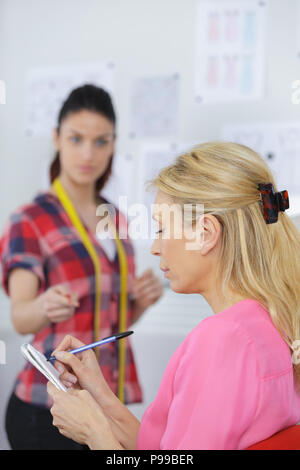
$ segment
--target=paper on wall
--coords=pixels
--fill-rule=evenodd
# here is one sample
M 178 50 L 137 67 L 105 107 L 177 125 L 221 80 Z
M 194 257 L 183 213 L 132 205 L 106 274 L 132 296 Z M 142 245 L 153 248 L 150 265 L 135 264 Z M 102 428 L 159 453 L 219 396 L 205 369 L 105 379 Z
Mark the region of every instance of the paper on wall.
M 51 135 L 53 129 L 57 124 L 58 113 L 63 103 L 72 89 L 87 83 L 93 84 L 104 88 L 113 96 L 115 87 L 114 82 L 114 65 L 112 61 L 104 61 L 97 63 L 86 63 L 64 66 L 55 66 L 37 67 L 29 69 L 27 77 L 26 131 L 25 132 L 27 137 L 46 136 Z
M 223 101 L 258 99 L 263 95 L 265 75 L 265 36 L 266 22 L 265 17 L 266 1 L 248 0 L 241 1 L 233 0 L 228 1 L 212 0 L 198 1 L 196 16 L 195 80 L 195 93 L 196 101 L 204 103 Z
M 124 154 L 116 153 L 114 156 L 112 171 L 112 173 L 108 181 L 102 191 L 102 195 L 110 202 L 117 206 L 121 211 L 123 207 L 119 207 L 120 197 L 125 196 L 127 199 L 128 206 L 133 203 L 134 197 L 135 166 L 133 155 L 129 153 Z
M 155 201 L 156 190 L 148 187 L 148 182 L 154 179 L 158 174 L 161 169 L 175 162 L 176 158 L 182 153 L 189 150 L 194 146 L 201 142 L 196 142 L 170 141 L 148 142 L 144 141 L 141 145 L 139 154 L 140 160 L 139 176 L 138 180 L 139 184 L 138 194 L 139 194 L 138 200 L 147 207 L 149 220 L 151 220 L 151 206 Z M 151 237 L 154 236 L 153 226 L 152 228 Z
M 300 195 L 300 122 L 266 122 L 268 123 L 242 124 L 232 124 L 224 126 L 222 130 L 222 140 L 240 143 L 251 148 L 260 154 L 268 164 L 275 178 L 275 181 L 280 190 L 286 189 L 289 191 Z
M 151 137 L 166 137 L 176 135 L 177 130 L 179 91 L 179 74 L 175 74 L 168 76 L 146 77 L 135 79 L 132 84 L 131 93 L 130 120 L 130 137 L 146 138 Z

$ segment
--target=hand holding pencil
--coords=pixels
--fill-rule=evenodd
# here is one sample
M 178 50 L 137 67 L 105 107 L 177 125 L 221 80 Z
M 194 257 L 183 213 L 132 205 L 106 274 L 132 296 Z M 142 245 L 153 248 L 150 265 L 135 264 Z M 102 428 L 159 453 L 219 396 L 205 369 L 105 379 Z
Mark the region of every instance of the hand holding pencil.
M 130 417 L 131 421 L 133 416 L 110 388 L 105 380 L 95 355 L 91 348 L 85 349 L 85 345 L 77 339 L 71 336 L 66 336 L 62 342 L 51 354 L 57 358 L 55 365 L 61 374 L 60 379 L 67 388 L 71 388 L 67 393 L 59 391 L 50 381 L 47 385 L 47 390 L 53 401 L 53 405 L 50 410 L 53 417 L 53 424 L 65 435 L 80 442 L 82 434 L 85 428 L 84 423 L 95 423 L 95 429 L 87 433 L 91 436 L 101 436 L 101 445 L 90 443 L 83 438 L 82 442 L 87 444 L 90 448 L 101 449 L 124 449 L 120 443 L 128 433 L 128 425 L 126 419 L 123 426 L 121 417 Z M 130 449 L 134 445 L 136 437 L 134 432 L 134 440 L 130 439 Z M 134 428 L 136 430 L 138 421 L 134 416 Z M 72 354 L 69 350 L 82 350 Z M 130 334 L 133 332 L 124 332 Z
M 68 389 L 70 387 L 88 390 L 93 395 L 95 389 L 103 392 L 103 386 L 106 391 L 111 392 L 103 376 L 97 360 L 92 348 L 109 342 L 118 340 L 133 333 L 133 330 L 121 333 L 105 338 L 97 342 L 86 345 L 76 338 L 69 335 L 66 336 L 62 342 L 53 352 L 48 360 L 56 360 L 55 366 L 60 373 L 60 379 Z

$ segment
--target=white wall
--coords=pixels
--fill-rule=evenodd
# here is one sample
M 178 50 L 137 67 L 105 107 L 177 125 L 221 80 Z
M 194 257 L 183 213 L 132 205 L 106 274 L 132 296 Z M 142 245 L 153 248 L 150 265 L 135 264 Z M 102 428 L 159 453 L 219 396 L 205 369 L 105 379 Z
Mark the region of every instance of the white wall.
M 134 154 L 137 165 L 139 157 L 139 141 L 131 141 L 128 136 L 129 101 L 128 97 L 130 82 L 135 76 L 180 73 L 180 91 L 179 138 L 186 141 L 201 141 L 219 138 L 222 125 L 229 122 L 284 121 L 299 121 L 300 107 L 291 104 L 291 83 L 300 77 L 300 62 L 296 52 L 297 18 L 297 0 L 270 0 L 268 8 L 266 70 L 266 95 L 261 101 L 239 102 L 201 106 L 195 103 L 193 95 L 194 20 L 196 0 L 0 0 L 0 79 L 5 80 L 7 92 L 7 105 L 0 105 L 0 225 L 1 229 L 10 212 L 23 202 L 28 201 L 39 189 L 39 170 L 42 159 L 47 158 L 53 153 L 51 140 L 47 138 L 27 139 L 24 134 L 25 122 L 26 75 L 31 66 L 63 65 L 108 59 L 115 60 L 117 76 L 116 105 L 119 119 L 118 132 L 120 150 Z M 190 329 L 199 321 L 210 313 L 209 307 L 197 296 L 178 296 L 167 290 L 163 299 L 147 313 L 145 317 L 137 326 L 133 341 L 146 398 L 144 404 L 132 408 L 139 417 L 145 408 L 153 399 L 168 359 Z M 7 366 L 0 365 L 0 420 L 3 420 L 5 403 L 16 372 L 20 365 L 19 345 L 25 340 L 13 332 L 9 320 L 9 306 L 2 293 L 1 303 L 0 338 L 8 343 Z M 0 429 L 0 448 L 7 448 L 4 433 Z
M 31 197 L 39 188 L 39 181 L 31 176 L 37 173 L 40 160 L 54 152 L 49 138 L 27 139 L 24 134 L 25 121 L 26 75 L 30 67 L 46 65 L 64 65 L 112 58 L 116 64 L 117 84 L 116 103 L 119 119 L 119 146 L 122 151 L 130 151 L 138 161 L 139 142 L 132 142 L 128 137 L 128 124 L 129 88 L 132 78 L 146 74 L 154 75 L 178 72 L 180 76 L 180 104 L 178 137 L 186 141 L 208 140 L 220 137 L 221 125 L 230 122 L 248 122 L 280 120 L 299 120 L 300 105 L 291 105 L 291 85 L 300 75 L 300 60 L 297 56 L 296 42 L 297 28 L 297 0 L 270 0 L 268 9 L 266 61 L 266 96 L 260 101 L 204 105 L 195 104 L 193 92 L 195 13 L 196 0 L 86 0 L 0 0 L 0 78 L 5 80 L 7 88 L 7 104 L 0 106 L 0 143 L 1 177 L 0 194 L 3 205 L 0 215 L 0 226 L 14 208 Z

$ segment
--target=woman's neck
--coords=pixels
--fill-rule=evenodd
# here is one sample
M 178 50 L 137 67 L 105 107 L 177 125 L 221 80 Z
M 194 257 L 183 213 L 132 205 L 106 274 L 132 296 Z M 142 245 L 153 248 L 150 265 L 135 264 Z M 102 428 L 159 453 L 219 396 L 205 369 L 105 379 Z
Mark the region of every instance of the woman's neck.
M 85 207 L 96 204 L 95 193 L 95 188 L 94 184 L 86 185 L 81 185 L 77 184 L 65 175 L 61 174 L 59 178 L 68 195 L 76 207 Z
M 209 304 L 214 314 L 221 312 L 226 309 L 241 301 L 249 297 L 247 297 L 235 292 L 228 290 L 226 294 L 226 297 L 222 297 L 220 293 L 220 288 L 217 289 L 213 288 L 209 291 L 201 292 L 201 294 Z

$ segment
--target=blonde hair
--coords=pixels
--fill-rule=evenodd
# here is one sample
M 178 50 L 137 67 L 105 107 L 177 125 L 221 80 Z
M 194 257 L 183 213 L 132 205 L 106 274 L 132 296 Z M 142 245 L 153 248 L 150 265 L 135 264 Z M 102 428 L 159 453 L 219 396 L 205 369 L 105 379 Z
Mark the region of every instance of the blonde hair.
M 278 191 L 271 171 L 263 159 L 253 150 L 240 144 L 221 142 L 212 142 L 202 144 L 183 154 L 176 159 L 175 163 L 163 169 L 151 183 L 182 206 L 186 204 L 204 204 L 204 213 L 214 214 L 222 226 L 222 238 L 221 255 L 217 276 L 223 283 L 221 287 L 224 296 L 227 288 L 232 289 L 244 297 L 256 299 L 269 312 L 274 325 L 293 352 L 292 342 L 300 339 L 300 234 L 295 225 L 285 212 L 278 212 L 278 222 L 266 225 L 263 215 L 261 197 L 257 183 L 272 183 L 276 192 Z M 300 385 L 300 364 L 293 364 L 295 374 Z

